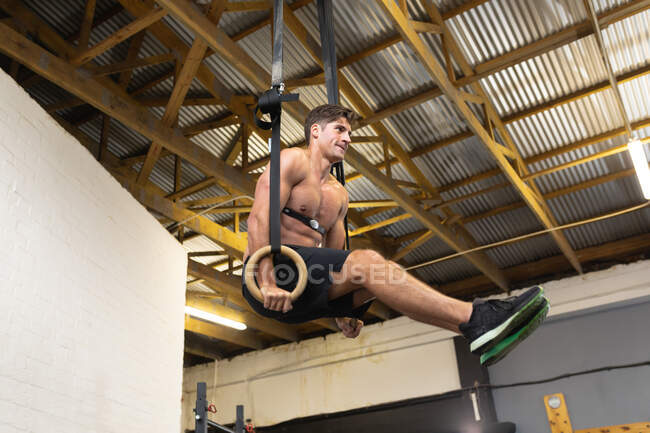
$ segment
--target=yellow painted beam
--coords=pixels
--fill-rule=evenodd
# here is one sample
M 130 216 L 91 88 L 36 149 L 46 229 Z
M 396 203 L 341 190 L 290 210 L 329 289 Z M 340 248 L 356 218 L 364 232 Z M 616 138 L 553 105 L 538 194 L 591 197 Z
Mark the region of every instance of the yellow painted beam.
M 399 8 L 390 0 L 380 0 L 380 4 L 389 17 L 393 20 L 399 32 L 412 49 L 437 84 L 440 89 L 454 104 L 472 132 L 480 139 L 491 153 L 503 173 L 516 189 L 545 228 L 555 227 L 555 220 L 548 212 L 547 207 L 540 200 L 539 192 L 532 188 L 522 180 L 516 170 L 510 164 L 500 146 L 492 138 L 488 132 L 465 103 L 454 84 L 450 82 L 445 69 L 438 61 L 433 54 L 424 44 Z M 581 272 L 581 266 L 569 242 L 561 232 L 556 231 L 551 234 L 560 248 L 577 271 Z M 427 3 L 428 12 L 435 18 L 437 11 L 432 3 Z M 510 150 L 514 152 L 514 145 L 509 144 Z M 463 58 L 460 54 L 456 57 L 457 61 L 461 56 L 461 67 Z M 476 87 L 476 91 L 482 91 L 480 87 Z
M 0 51 L 19 60 L 31 69 L 113 117 L 151 140 L 161 142 L 171 151 L 182 157 L 203 171 L 216 177 L 241 192 L 252 195 L 255 185 L 255 181 L 240 171 L 226 165 L 208 151 L 197 146 L 182 135 L 181 130 L 167 127 L 145 108 L 140 107 L 116 85 L 103 85 L 60 58 L 53 55 L 5 25 L 0 25 L 0 29 L 4 34 L 0 41 Z
M 551 433 L 573 433 L 573 431 L 569 415 L 564 396 L 562 393 L 558 393 L 544 396 L 544 402 Z
M 263 341 L 253 334 L 253 332 L 248 330 L 240 331 L 194 318 L 187 315 L 185 317 L 185 330 L 232 343 L 240 346 L 258 350 L 265 348 L 266 346 Z

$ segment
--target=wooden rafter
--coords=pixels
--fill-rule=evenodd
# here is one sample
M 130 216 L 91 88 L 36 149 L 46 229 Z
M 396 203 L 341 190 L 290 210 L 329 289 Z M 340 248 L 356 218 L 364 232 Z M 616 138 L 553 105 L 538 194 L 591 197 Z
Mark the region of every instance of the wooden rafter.
M 205 311 L 214 313 L 226 318 L 244 323 L 249 327 L 288 341 L 297 341 L 299 336 L 294 326 L 287 325 L 265 319 L 249 310 L 241 311 L 236 310 L 220 305 L 216 305 L 199 296 L 190 294 L 188 295 L 186 304 Z M 222 288 L 221 293 L 235 304 L 243 307 L 248 305 L 241 295 L 241 280 L 235 276 L 230 276 L 215 270 L 194 260 L 188 259 L 188 274 L 201 277 L 203 281 L 208 281 L 223 288 L 227 286 L 228 290 Z M 237 295 L 237 300 L 234 302 L 230 299 Z
M 86 63 L 94 58 L 107 51 L 116 45 L 125 40 L 163 18 L 166 14 L 165 9 L 155 9 L 149 14 L 130 23 L 96 45 L 72 57 L 70 60 L 72 64 L 79 65 Z
M 230 308 L 211 301 L 197 294 L 188 294 L 186 297 L 186 305 L 196 308 L 203 311 L 217 315 L 221 317 L 243 323 L 249 328 L 255 329 L 282 339 L 288 341 L 298 341 L 299 336 L 296 330 L 288 326 L 271 326 L 269 321 L 249 311 L 241 311 Z
M 226 3 L 225 10 L 228 12 L 242 12 L 253 11 L 268 10 L 272 9 L 272 5 L 270 1 L 244 1 L 234 2 L 230 1 Z
M 187 126 L 182 129 L 183 133 L 187 136 L 193 136 L 207 131 L 224 127 L 236 124 L 240 122 L 237 116 L 233 114 L 228 114 L 218 119 L 205 121 L 192 125 Z
M 396 252 L 391 260 L 398 261 L 403 258 L 412 251 L 424 244 L 434 236 L 433 232 L 429 231 L 426 231 L 411 243 L 405 247 Z
M 613 130 L 590 137 L 568 145 L 527 158 L 524 162 L 528 165 L 547 159 L 570 152 L 625 134 L 626 132 L 625 128 L 621 127 Z M 440 192 L 445 192 L 499 175 L 500 173 L 499 169 L 493 169 L 444 186 L 440 188 Z M 631 124 L 633 130 L 639 130 L 650 126 L 650 118 L 646 118 Z
M 650 233 L 608 243 L 598 246 L 590 247 L 575 251 L 581 262 L 586 263 L 598 260 L 616 259 L 618 257 L 629 255 L 650 250 Z M 534 262 L 521 264 L 504 270 L 507 276 L 514 282 L 525 282 L 560 272 L 573 270 L 562 254 Z M 442 285 L 438 288 L 444 293 L 457 297 L 466 297 L 495 289 L 494 284 L 483 276 L 479 276 Z
M 212 23 L 186 0 L 179 1 L 163 0 L 158 2 L 198 35 L 206 40 L 212 49 L 235 66 L 246 78 L 253 85 L 261 92 L 267 88 L 270 81 L 270 75 L 262 70 L 248 54 L 219 28 Z M 304 121 L 309 111 L 307 107 L 301 102 L 286 104 L 286 112 L 299 121 Z M 291 11 L 291 8 L 284 8 L 285 11 Z
M 78 49 L 80 53 L 88 49 L 90 35 L 93 24 L 94 12 L 95 12 L 96 0 L 87 0 L 86 2 L 83 20 L 80 27 L 79 34 L 79 38 Z
M 588 181 L 547 193 L 543 196 L 546 201 L 560 196 L 569 194 L 578 191 L 590 188 L 594 186 L 631 176 L 635 173 L 633 169 L 630 169 L 612 173 L 592 179 Z M 520 201 L 492 209 L 484 213 L 470 216 L 463 218 L 463 223 L 467 224 L 486 218 L 516 209 L 526 207 L 526 203 Z
M 476 245 L 470 233 L 458 226 L 459 235 L 450 231 L 440 223 L 439 219 L 434 215 L 426 212 L 417 206 L 416 202 L 404 196 L 404 192 L 389 181 L 381 183 L 375 183 L 397 202 L 401 204 L 415 205 L 418 209 L 414 214 L 424 224 L 433 227 L 442 234 L 442 239 L 454 248 L 458 248 L 462 245 L 472 246 Z M 441 199 L 436 189 L 409 157 L 388 129 L 382 124 L 372 126 L 378 137 L 382 137 L 388 144 L 391 150 L 410 174 L 432 197 Z M 303 25 L 291 11 L 284 8 L 284 19 L 285 23 L 321 67 L 323 66 L 320 56 L 320 44 L 311 37 Z M 339 75 L 339 82 L 341 91 L 354 106 L 361 115 L 365 115 L 372 110 L 344 75 Z M 479 255 L 467 258 L 482 271 L 494 277 L 497 282 L 505 288 L 507 284 L 496 266 L 484 255 Z M 361 155 L 357 152 L 350 152 L 350 148 L 346 157 L 347 162 L 354 166 L 360 172 L 372 166 L 365 159 L 361 162 Z M 453 212 L 449 209 L 445 209 L 444 212 L 447 218 L 453 217 Z M 371 175 L 376 177 L 376 172 Z M 363 173 L 367 177 L 369 173 Z
M 263 348 L 267 345 L 250 330 L 241 331 L 232 329 L 215 324 L 196 319 L 186 315 L 185 318 L 185 330 L 232 343 L 245 347 L 258 350 Z
M 172 62 L 175 58 L 173 54 L 161 54 L 148 57 L 136 59 L 129 61 L 127 61 L 95 67 L 90 69 L 94 75 L 108 75 L 131 70 L 147 66 L 149 66 Z
M 599 185 L 627 177 L 632 177 L 635 173 L 634 169 L 627 169 L 602 176 L 567 187 L 562 188 L 545 194 L 543 199 L 549 200 L 593 187 Z M 463 218 L 462 222 L 465 224 L 470 224 L 476 221 L 524 207 L 527 205 L 522 201 L 518 201 L 513 203 L 495 208 L 483 213 L 473 215 Z M 397 245 L 407 242 L 427 234 L 428 230 L 421 230 L 400 237 L 394 240 Z
M 268 73 L 260 74 L 259 69 L 253 60 L 220 29 L 210 23 L 198 10 L 194 8 L 186 1 L 160 0 L 159 3 L 195 33 L 206 40 L 212 48 L 235 66 L 240 73 L 261 91 L 267 87 L 269 80 Z M 380 182 L 381 187 L 397 200 L 407 204 L 423 223 L 444 232 L 443 239 L 452 243 L 457 248 L 464 249 L 467 245 L 467 235 L 462 239 L 435 220 L 435 216 L 425 212 L 413 201 L 403 197 L 402 191 L 390 183 Z M 469 260 L 493 277 L 502 287 L 507 288 L 507 283 L 494 264 L 490 263 L 486 256 L 479 254 L 467 256 Z M 391 149 L 400 159 L 407 168 L 411 170 L 421 184 L 426 188 L 430 183 L 419 171 L 401 148 L 396 142 L 391 142 Z M 297 20 L 292 19 L 293 14 L 290 8 L 285 8 L 285 23 L 299 39 L 304 36 L 309 37 L 307 33 L 295 24 Z M 287 112 L 293 117 L 301 121 L 305 118 L 308 110 L 300 103 L 287 104 Z M 361 155 L 350 149 L 348 153 L 354 156 L 348 159 L 358 169 L 369 170 L 374 168 Z M 307 49 L 312 49 L 313 56 L 320 58 L 318 51 L 319 43 L 314 41 L 306 45 Z M 341 84 L 342 89 L 348 96 L 356 93 L 346 81 L 342 79 Z M 388 137 L 392 137 L 388 130 L 379 126 L 379 133 Z M 360 98 L 352 103 L 359 106 L 366 104 Z M 435 189 L 430 185 L 430 191 L 435 194 Z
M 506 177 L 512 184 L 545 228 L 553 228 L 557 223 L 544 202 L 535 186 L 531 187 L 522 180 L 518 172 L 510 163 L 504 154 L 503 148 L 492 139 L 489 133 L 466 104 L 456 87 L 450 82 L 445 69 L 421 40 L 409 23 L 408 19 L 391 0 L 381 0 L 380 4 L 389 17 L 393 20 L 397 28 L 439 87 L 455 106 L 474 134 L 482 141 L 497 163 Z M 563 233 L 555 230 L 551 235 L 565 255 L 577 271 L 581 272 L 581 267 L 576 255 Z M 432 18 L 439 18 L 445 33 L 446 28 L 433 4 L 429 1 L 425 4 Z M 505 136 L 509 150 L 517 155 L 515 146 L 508 140 L 509 136 Z M 462 55 L 456 55 L 456 60 L 460 62 L 465 73 L 470 72 L 470 69 L 464 68 Z M 477 84 L 473 90 L 482 93 L 482 88 Z M 519 169 L 526 168 L 523 163 L 518 165 Z M 486 104 L 489 110 L 493 108 Z
M 473 75 L 461 77 L 453 84 L 457 87 L 463 87 L 475 83 L 488 76 L 529 59 L 543 54 L 593 34 L 590 21 L 586 20 L 561 31 L 553 34 L 527 45 L 480 64 L 476 66 Z M 372 124 L 426 102 L 443 94 L 439 87 L 435 86 L 418 94 L 410 96 L 368 116 L 361 120 L 360 126 Z M 631 2 L 601 14 L 599 20 L 602 26 L 610 25 L 627 17 L 646 10 L 650 7 L 650 1 L 643 1 Z
M 223 83 L 207 66 L 200 64 L 196 74 L 196 78 L 214 97 L 219 99 L 220 103 L 227 106 L 231 112 L 239 117 L 240 121 L 246 123 L 261 137 L 265 139 L 271 136 L 269 132 L 261 129 L 256 126 L 252 118 L 252 112 L 240 98 L 232 91 L 226 87 Z M 171 52 L 177 54 L 177 60 L 182 61 L 186 56 L 189 49 L 183 40 L 182 40 L 167 26 L 159 22 L 149 27 L 148 31 L 153 35 Z M 141 17 L 145 16 L 153 10 L 155 3 L 153 0 L 119 0 L 120 4 L 130 13 L 137 17 Z M 213 25 L 210 19 L 197 10 L 196 13 L 202 16 L 205 21 L 211 25 Z
M 510 115 L 502 119 L 504 124 L 509 124 L 559 106 L 591 95 L 595 93 L 609 89 L 610 85 L 608 79 L 595 85 L 589 87 L 538 105 Z M 416 158 L 444 147 L 473 136 L 472 131 L 466 131 L 425 146 L 417 146 L 417 148 L 409 153 L 410 158 Z M 620 83 L 627 82 L 644 76 L 650 73 L 650 65 L 640 68 L 618 76 L 616 80 Z M 359 174 L 353 174 L 345 179 L 349 182 L 356 180 L 363 176 Z M 462 181 L 464 186 L 474 181 L 473 177 Z M 389 161 L 391 165 L 400 163 L 395 157 Z M 381 163 L 375 166 L 379 169 L 384 168 L 385 164 Z M 446 185 L 440 188 L 441 192 L 447 191 Z M 499 174 L 499 169 L 491 171 L 494 175 Z M 562 151 L 563 147 L 558 150 Z M 527 158 L 526 163 L 529 163 Z
M 203 58 L 207 45 L 203 39 L 196 37 L 183 63 L 179 74 L 175 79 L 175 83 L 170 97 L 168 100 L 162 119 L 163 126 L 168 127 L 172 125 L 176 120 L 181 106 L 189 89 L 193 79 Z M 162 147 L 161 143 L 154 141 L 150 146 L 147 156 L 138 176 L 137 182 L 141 185 L 147 180 L 160 154 Z
M 195 145 L 182 135 L 181 131 L 167 127 L 158 119 L 145 109 L 138 106 L 136 102 L 114 84 L 106 81 L 104 86 L 98 81 L 88 77 L 72 65 L 44 50 L 3 24 L 2 28 L 7 32 L 0 42 L 1 49 L 7 54 L 19 60 L 30 68 L 113 117 L 152 140 L 162 143 L 169 149 L 208 174 L 213 175 L 239 191 L 252 195 L 255 183 L 252 178 L 225 164 L 209 152 Z
M 93 29 L 111 19 L 123 10 L 122 5 L 117 4 L 106 10 L 101 16 L 94 16 L 89 34 Z M 65 38 L 65 40 L 69 42 L 73 42 L 78 40 L 82 37 L 81 30 L 83 29 L 83 25 L 75 32 Z M 87 1 L 84 14 L 85 15 L 89 14 L 88 9 L 89 5 Z M 88 48 L 88 42 L 86 42 L 85 47 Z

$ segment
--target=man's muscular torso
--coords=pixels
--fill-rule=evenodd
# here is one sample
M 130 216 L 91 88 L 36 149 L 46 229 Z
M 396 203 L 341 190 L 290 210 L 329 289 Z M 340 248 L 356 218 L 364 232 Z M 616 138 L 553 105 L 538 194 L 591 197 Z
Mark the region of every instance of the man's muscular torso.
M 321 179 L 319 172 L 312 164 L 307 150 L 297 149 L 291 149 L 289 156 L 286 150 L 281 153 L 281 164 L 285 163 L 287 157 L 294 158 L 291 163 L 295 170 L 291 173 L 296 182 L 291 189 L 285 206 L 301 214 L 314 219 L 327 231 L 325 237 L 296 219 L 283 213 L 280 220 L 281 228 L 281 243 L 288 244 L 313 247 L 324 246 L 334 248 L 343 248 L 343 245 L 333 245 L 327 242 L 329 233 L 336 224 L 342 224 L 347 208 L 348 194 L 344 187 L 332 176 L 328 175 L 326 179 Z

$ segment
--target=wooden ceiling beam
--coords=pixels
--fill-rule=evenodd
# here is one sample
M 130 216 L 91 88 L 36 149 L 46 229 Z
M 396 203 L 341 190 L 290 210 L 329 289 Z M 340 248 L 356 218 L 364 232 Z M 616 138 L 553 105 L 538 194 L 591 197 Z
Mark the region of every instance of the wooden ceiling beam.
M 225 10 L 227 12 L 245 12 L 254 11 L 271 10 L 273 6 L 270 1 L 247 1 L 235 2 L 229 1 L 226 3 Z
M 240 121 L 246 123 L 259 136 L 266 140 L 270 137 L 270 132 L 257 127 L 252 116 L 252 111 L 246 106 L 245 101 L 241 99 L 232 91 L 206 66 L 201 64 L 197 70 L 196 78 L 214 97 L 219 99 L 222 104 L 227 106 L 231 112 L 239 117 Z M 160 22 L 154 24 L 147 29 L 154 36 L 173 53 L 178 54 L 177 61 L 182 62 L 190 49 L 183 40 L 167 26 Z M 155 6 L 155 2 L 151 0 L 119 0 L 120 4 L 131 14 L 137 17 L 146 16 Z M 211 20 L 192 6 L 190 7 L 213 27 Z M 187 0 L 183 0 L 178 3 L 183 3 Z
M 161 122 L 164 127 L 171 127 L 176 121 L 181 106 L 188 92 L 193 79 L 203 58 L 207 45 L 203 39 L 199 38 L 195 38 L 189 51 L 182 64 L 179 74 L 175 77 L 175 81 L 172 93 L 167 102 L 165 111 L 162 117 Z M 163 146 L 160 142 L 152 141 L 148 151 L 147 156 L 138 176 L 137 183 L 143 185 L 149 177 L 154 166 L 158 159 Z
M 106 10 L 101 16 L 94 16 L 91 29 L 89 33 L 92 33 L 92 29 L 96 28 L 107 21 L 111 19 L 123 10 L 122 5 L 117 4 Z M 80 27 L 76 32 L 71 34 L 64 39 L 69 42 L 73 42 L 80 39 L 82 27 Z M 85 16 L 87 11 L 88 5 L 88 1 L 86 5 L 86 10 L 84 13 Z M 85 47 L 88 48 L 88 44 L 86 41 Z
M 409 213 L 417 215 L 421 223 L 439 236 L 444 242 L 457 251 L 463 251 L 468 249 L 468 244 L 440 222 L 439 217 L 423 209 L 411 198 L 405 194 L 397 187 L 392 185 L 390 180 L 375 168 L 366 159 L 362 157 L 353 149 L 348 149 L 346 159 L 361 169 L 369 180 L 381 188 L 385 191 L 389 191 L 397 203 Z M 505 290 L 508 286 L 507 281 L 498 268 L 482 254 L 472 254 L 466 255 L 466 258 L 480 270 L 487 275 L 497 284 Z
M 143 67 L 157 65 L 174 61 L 176 57 L 172 54 L 168 53 L 169 54 L 162 54 L 151 56 L 144 58 L 137 58 L 133 60 L 120 62 L 101 66 L 94 67 L 88 69 L 95 75 L 109 75 L 126 71 L 128 71 Z
M 629 169 L 598 177 L 585 182 L 548 193 L 543 196 L 546 201 L 563 195 L 582 190 L 598 185 L 629 176 L 631 176 L 635 173 L 633 169 Z M 469 224 L 478 220 L 483 219 L 526 206 L 524 202 L 516 202 L 507 205 L 492 209 L 484 213 L 474 215 L 463 218 L 462 222 L 465 224 Z
M 241 278 L 236 276 L 225 274 L 193 260 L 188 260 L 188 274 L 204 280 L 203 283 L 217 292 L 226 296 L 229 301 L 249 311 L 252 311 L 248 303 L 242 296 Z M 264 319 L 269 323 L 265 326 L 275 328 L 273 336 L 280 332 L 284 333 L 286 336 L 289 331 L 285 328 L 293 329 L 291 325 L 286 325 L 270 319 Z M 321 326 L 335 331 L 339 331 L 338 327 L 334 324 L 332 319 L 323 319 L 312 322 Z
M 208 151 L 197 146 L 182 135 L 181 130 L 167 127 L 145 108 L 141 107 L 114 84 L 108 82 L 104 85 L 86 75 L 77 68 L 48 52 L 6 26 L 2 25 L 6 33 L 0 42 L 0 49 L 8 55 L 17 59 L 35 71 L 109 115 L 153 141 L 161 142 L 171 151 L 181 156 L 206 173 L 214 176 L 241 192 L 252 195 L 256 183 L 252 178 L 225 164 Z
M 205 336 L 200 336 L 190 332 L 186 332 L 185 335 L 184 348 L 184 352 L 187 353 L 209 359 L 218 360 L 225 358 L 225 354 L 218 346 L 216 342 L 201 341 L 208 339 L 202 338 Z
M 182 106 L 210 106 L 221 105 L 220 99 L 212 97 L 199 97 L 194 96 L 185 98 L 182 102 Z M 138 103 L 144 106 L 151 107 L 157 107 L 166 106 L 171 96 L 159 96 L 145 97 L 137 98 Z
M 343 68 L 353 63 L 361 60 L 385 49 L 402 41 L 401 35 L 398 34 L 389 36 L 382 40 L 356 53 L 337 61 L 337 68 L 339 71 Z M 286 84 L 287 88 L 292 89 L 299 87 L 313 85 L 321 85 L 325 83 L 324 72 L 319 72 L 299 78 L 286 80 Z
M 446 70 L 424 44 L 410 24 L 407 18 L 391 0 L 380 0 L 380 4 L 385 12 L 392 20 L 401 34 L 438 86 L 456 107 L 472 132 L 479 137 L 493 157 L 507 178 L 516 189 L 545 228 L 553 228 L 557 223 L 545 204 L 540 201 L 539 193 L 524 182 L 519 175 L 516 169 L 511 166 L 503 151 L 491 137 L 489 133 L 467 105 L 454 85 L 449 80 Z M 565 236 L 560 231 L 553 231 L 551 235 L 572 265 L 580 272 L 581 268 L 574 251 Z M 441 22 L 446 37 L 450 36 L 446 27 L 437 14 L 437 8 L 429 1 L 425 6 L 434 20 Z M 508 146 L 511 152 L 516 152 L 516 147 L 509 141 Z M 461 67 L 464 60 L 461 55 L 457 54 L 455 59 L 461 61 Z M 479 86 L 473 90 L 482 92 Z M 493 109 L 490 105 L 486 103 L 486 108 Z
M 226 341 L 240 346 L 258 350 L 265 348 L 266 344 L 250 330 L 240 331 L 216 324 L 197 319 L 187 315 L 185 317 L 185 330 L 220 340 Z
M 484 78 L 497 72 L 576 41 L 593 34 L 590 20 L 586 20 L 527 45 L 480 64 L 475 67 L 474 75 L 460 77 L 453 85 L 460 88 L 475 83 Z M 418 94 L 410 96 L 370 115 L 360 121 L 359 125 L 363 126 L 378 122 L 386 118 L 404 111 L 426 102 L 443 94 L 439 87 L 434 86 Z M 600 14 L 599 21 L 601 25 L 609 25 L 635 14 L 642 12 L 650 8 L 650 1 L 646 0 L 629 3 Z
M 246 324 L 247 327 L 255 329 L 285 340 L 295 342 L 299 340 L 299 335 L 295 327 L 273 323 L 250 311 L 240 311 L 218 304 L 196 294 L 188 294 L 186 297 L 186 305 L 235 321 Z M 275 326 L 268 326 L 271 324 Z
M 252 84 L 261 92 L 266 90 L 270 81 L 270 75 L 262 68 L 237 44 L 231 39 L 219 28 L 212 23 L 196 8 L 186 0 L 177 1 L 171 0 L 160 0 L 158 2 L 197 35 L 205 39 L 211 48 L 229 62 Z M 290 116 L 303 123 L 310 109 L 300 102 L 293 102 L 283 107 Z M 291 12 L 291 8 L 284 8 L 285 11 Z
M 163 18 L 168 13 L 163 9 L 155 9 L 148 14 L 131 22 L 108 37 L 101 42 L 86 50 L 72 57 L 69 61 L 75 65 L 81 65 L 87 62 L 107 51 L 116 45 L 148 27 Z
M 87 0 L 85 6 L 84 15 L 79 31 L 79 43 L 77 44 L 79 53 L 80 53 L 88 49 L 90 35 L 93 24 L 94 13 L 95 13 L 96 0 Z
M 567 187 L 556 190 L 543 195 L 545 200 L 549 200 L 593 187 L 599 185 L 635 175 L 634 169 L 627 169 L 599 177 Z M 492 209 L 486 212 L 466 217 L 462 219 L 462 224 L 470 224 L 476 221 L 517 209 L 527 206 L 524 202 L 520 201 Z M 428 233 L 425 229 L 403 236 L 395 240 L 399 244 L 406 242 L 416 237 L 420 237 Z M 412 245 L 410 243 L 407 247 Z
M 540 113 L 567 103 L 572 102 L 599 92 L 609 89 L 610 85 L 608 80 L 602 82 L 584 89 L 572 93 L 507 116 L 502 119 L 504 124 L 509 124 Z M 470 131 L 466 131 L 425 146 L 419 146 L 408 154 L 412 158 L 416 158 L 462 140 L 472 137 L 474 134 Z M 627 82 L 644 76 L 650 73 L 650 64 L 638 69 L 622 74 L 617 77 L 617 82 L 622 83 Z M 345 178 L 348 183 L 363 177 L 360 173 L 355 173 Z M 463 180 L 458 186 L 462 186 L 474 182 L 472 178 Z M 392 165 L 399 164 L 399 162 L 396 158 L 392 158 L 388 163 Z M 376 165 L 376 168 L 381 169 L 385 168 L 386 164 L 382 162 Z M 491 170 L 491 173 L 488 177 L 499 174 L 499 169 Z M 440 188 L 441 193 L 448 190 L 446 185 Z M 399 109 L 400 104 L 396 104 L 394 109 Z M 557 150 L 563 152 L 563 147 Z M 484 177 L 476 179 L 479 180 L 484 179 Z M 526 162 L 530 161 L 529 157 Z
M 612 260 L 638 253 L 650 251 L 650 234 L 644 234 L 575 251 L 580 261 L 586 263 L 602 260 Z M 533 281 L 542 277 L 552 278 L 554 274 L 573 270 L 570 264 L 565 260 L 563 255 L 558 255 L 529 263 L 525 263 L 508 268 L 504 270 L 509 279 L 514 282 L 522 282 Z M 462 298 L 487 292 L 495 289 L 494 284 L 483 275 L 454 282 L 442 284 L 437 288 L 442 292 L 451 296 Z
M 363 156 L 351 147 L 347 152 L 346 161 L 363 174 L 381 180 L 373 182 L 385 191 L 394 200 L 404 206 L 424 224 L 436 231 L 439 236 L 453 248 L 468 245 L 474 245 L 475 241 L 471 237 L 468 232 L 463 232 L 460 237 L 442 225 L 436 215 L 426 212 L 413 200 L 405 196 L 402 190 L 374 168 Z M 422 173 L 384 125 L 373 125 L 376 134 L 386 139 L 392 152 L 420 185 L 435 198 L 439 197 L 439 193 Z M 287 26 L 322 68 L 321 49 L 319 42 L 313 39 L 302 24 L 290 9 L 284 8 L 284 21 Z M 366 115 L 372 111 L 344 75 L 340 74 L 339 79 L 340 90 L 354 106 L 361 115 Z M 493 277 L 498 284 L 506 288 L 507 284 L 496 266 L 486 255 L 479 254 L 466 257 L 482 271 Z M 448 218 L 452 216 L 450 211 L 446 210 Z
M 232 36 L 232 40 L 236 42 L 253 33 L 263 28 L 271 23 L 271 14 L 270 15 L 249 27 L 239 32 Z M 309 4 L 314 0 L 298 0 L 289 5 L 284 5 L 294 10 L 296 10 Z
M 458 15 L 460 15 L 489 1 L 490 0 L 473 0 L 466 2 L 459 6 L 449 11 L 444 13 L 442 16 L 444 20 L 450 19 Z
M 411 252 L 424 244 L 434 236 L 434 233 L 430 231 L 426 231 L 426 232 L 422 234 L 416 239 L 408 245 L 401 249 L 397 251 L 391 259 L 391 260 L 395 261 L 399 261 Z
M 240 123 L 238 116 L 231 114 L 227 114 L 222 117 L 216 119 L 205 121 L 184 127 L 182 130 L 184 135 L 188 136 L 192 136 L 200 134 L 200 133 Z
M 626 129 L 622 127 L 590 137 L 568 145 L 530 157 L 524 160 L 525 164 L 529 165 L 576 150 L 607 140 L 612 139 L 616 137 L 627 133 Z M 464 186 L 490 178 L 501 174 L 500 170 L 497 168 L 467 178 L 441 187 L 439 191 L 446 192 Z M 650 118 L 646 118 L 632 123 L 632 130 L 640 130 L 650 126 Z

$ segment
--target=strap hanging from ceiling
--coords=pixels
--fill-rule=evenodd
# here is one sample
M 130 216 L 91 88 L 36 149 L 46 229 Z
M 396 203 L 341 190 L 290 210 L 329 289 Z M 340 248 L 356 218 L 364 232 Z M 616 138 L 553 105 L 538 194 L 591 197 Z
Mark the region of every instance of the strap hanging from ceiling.
M 281 215 L 280 200 L 280 154 L 281 150 L 280 139 L 282 102 L 298 101 L 298 94 L 289 94 L 283 95 L 284 87 L 282 72 L 283 25 L 283 0 L 274 0 L 273 18 L 274 28 L 272 74 L 272 87 L 260 96 L 254 114 L 256 124 L 263 129 L 272 129 L 272 134 L 270 148 L 269 234 L 270 245 L 260 248 L 249 257 L 244 276 L 248 290 L 258 301 L 264 302 L 264 298 L 256 282 L 255 273 L 259 260 L 268 255 L 282 254 L 292 259 L 298 270 L 298 281 L 290 296 L 293 302 L 297 299 L 305 289 L 307 281 L 307 269 L 303 259 L 295 250 L 281 244 L 280 234 L 281 230 L 280 219 Z M 258 118 L 256 114 L 258 110 L 263 114 L 269 114 L 272 121 L 266 122 Z
M 258 100 L 258 104 L 255 111 L 259 110 L 263 114 L 270 114 L 271 122 L 263 121 L 255 116 L 256 125 L 264 129 L 271 129 L 272 133 L 270 149 L 270 193 L 269 236 L 272 254 L 279 253 L 281 244 L 280 233 L 280 217 L 281 213 L 280 202 L 280 153 L 281 149 L 280 140 L 281 124 L 282 102 L 297 101 L 299 94 L 283 94 L 284 88 L 282 65 L 283 59 L 283 0 L 274 0 L 273 19 L 274 28 L 273 45 L 272 80 L 271 88 L 262 94 Z
M 333 19 L 332 0 L 318 0 L 317 4 L 319 23 L 322 52 L 322 57 L 328 101 L 329 104 L 339 104 L 339 99 L 335 45 Z M 338 162 L 332 166 L 332 172 L 336 171 L 336 179 L 343 185 L 345 185 L 345 178 L 343 166 L 343 162 Z M 346 214 L 344 221 L 346 236 L 346 249 L 350 249 L 349 241 L 348 222 Z

